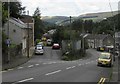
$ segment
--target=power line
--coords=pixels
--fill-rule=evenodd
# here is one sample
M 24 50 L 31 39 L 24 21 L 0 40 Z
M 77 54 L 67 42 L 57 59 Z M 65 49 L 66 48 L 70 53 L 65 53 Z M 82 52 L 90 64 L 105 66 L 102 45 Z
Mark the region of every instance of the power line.
M 114 17 L 113 12 L 110 0 L 109 0 L 109 4 L 112 15 L 112 17 L 113 15 Z

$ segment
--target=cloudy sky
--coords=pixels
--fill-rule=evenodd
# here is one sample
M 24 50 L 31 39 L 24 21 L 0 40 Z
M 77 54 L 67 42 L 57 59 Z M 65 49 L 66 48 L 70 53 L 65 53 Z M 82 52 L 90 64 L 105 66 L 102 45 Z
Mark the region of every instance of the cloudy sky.
M 22 5 L 26 7 L 26 10 L 29 10 L 31 16 L 32 14 L 33 16 L 34 10 L 35 12 L 36 7 L 39 7 L 41 11 L 41 15 L 44 16 L 77 16 L 82 14 L 91 13 L 101 12 L 110 11 L 110 9 L 109 0 L 21 0 L 22 4 Z M 116 10 L 118 10 L 118 3 L 120 0 L 110 0 L 111 6 L 113 11 Z

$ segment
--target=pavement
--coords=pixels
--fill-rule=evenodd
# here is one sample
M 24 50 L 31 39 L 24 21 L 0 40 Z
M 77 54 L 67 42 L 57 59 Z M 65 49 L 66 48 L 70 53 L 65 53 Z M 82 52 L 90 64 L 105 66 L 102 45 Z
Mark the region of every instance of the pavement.
M 119 82 L 120 80 L 118 76 L 119 76 L 119 72 L 120 68 L 119 66 L 120 62 L 120 58 L 119 60 L 117 55 L 115 58 L 115 59 L 112 70 L 110 82 Z
M 2 71 L 5 70 L 11 69 L 21 65 L 25 63 L 31 59 L 33 55 L 34 51 L 34 47 L 31 47 L 30 50 L 30 54 L 28 55 L 30 55 L 29 59 L 27 56 L 20 56 L 14 60 L 9 62 L 8 64 L 3 64 L 2 67 Z
M 31 59 L 26 57 L 22 57 L 20 58 L 15 60 L 11 62 L 11 61 L 7 64 L 3 64 L 2 66 L 2 70 L 6 70 L 17 67 L 18 66 L 25 63 L 29 60 Z

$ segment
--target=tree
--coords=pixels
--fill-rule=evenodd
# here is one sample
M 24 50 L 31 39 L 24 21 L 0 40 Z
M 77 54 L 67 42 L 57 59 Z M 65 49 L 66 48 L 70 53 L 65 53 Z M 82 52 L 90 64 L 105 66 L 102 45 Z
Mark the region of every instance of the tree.
M 9 3 L 10 13 L 10 17 L 19 18 L 21 17 L 23 12 L 24 12 L 25 8 L 26 7 L 22 7 L 21 2 L 17 1 L 19 2 L 11 2 Z M 2 22 L 3 26 L 4 24 L 7 20 L 8 16 L 8 2 L 3 2 L 2 5 Z
M 83 24 L 83 20 L 79 19 L 77 20 L 75 20 L 72 24 L 72 28 L 73 30 L 82 31 Z
M 41 14 L 39 8 L 37 7 L 33 15 L 33 17 L 35 21 L 35 25 L 34 29 L 35 39 L 40 39 L 44 32 L 44 25 L 41 19 Z
M 91 20 L 85 20 L 84 23 L 84 28 L 85 32 L 87 32 L 92 33 L 93 27 L 93 21 Z
M 10 16 L 16 18 L 22 17 L 21 16 L 22 14 L 25 9 L 25 7 L 22 7 L 21 2 L 17 1 L 18 2 L 11 2 L 9 3 L 10 11 Z M 3 6 L 4 10 L 8 11 L 8 2 L 3 2 Z

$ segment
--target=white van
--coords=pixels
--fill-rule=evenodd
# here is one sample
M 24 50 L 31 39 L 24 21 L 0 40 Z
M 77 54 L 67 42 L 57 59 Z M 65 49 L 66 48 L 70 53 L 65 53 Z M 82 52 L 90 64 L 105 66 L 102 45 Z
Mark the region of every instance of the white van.
M 47 39 L 47 44 L 48 46 L 52 45 L 52 40 L 51 39 Z

